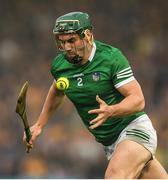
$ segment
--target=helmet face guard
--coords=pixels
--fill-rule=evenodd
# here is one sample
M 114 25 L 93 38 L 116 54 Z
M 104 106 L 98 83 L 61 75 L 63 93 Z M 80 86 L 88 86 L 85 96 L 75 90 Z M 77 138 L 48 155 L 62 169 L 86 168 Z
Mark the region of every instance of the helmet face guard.
M 75 45 L 75 42 L 72 46 L 74 47 L 71 47 L 75 50 L 73 51 L 76 52 L 76 55 L 72 57 L 70 57 L 66 54 L 65 45 L 63 41 L 62 43 L 60 39 L 59 41 L 57 34 L 55 37 L 55 39 L 57 47 L 59 50 L 59 51 L 63 52 L 65 59 L 70 63 L 76 65 L 80 65 L 82 61 L 83 57 L 77 54 L 78 49 L 79 50 L 81 51 L 82 48 L 84 48 L 84 44 L 83 42 L 83 47 L 78 47 L 79 46 Z M 77 37 L 80 38 L 80 37 L 81 36 Z

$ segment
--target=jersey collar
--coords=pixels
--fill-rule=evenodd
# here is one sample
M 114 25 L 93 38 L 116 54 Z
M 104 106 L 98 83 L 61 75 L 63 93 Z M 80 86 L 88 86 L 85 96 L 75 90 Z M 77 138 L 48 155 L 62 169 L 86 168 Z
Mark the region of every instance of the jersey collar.
M 90 62 L 92 61 L 96 51 L 96 44 L 94 42 L 93 45 L 91 53 L 88 59 Z

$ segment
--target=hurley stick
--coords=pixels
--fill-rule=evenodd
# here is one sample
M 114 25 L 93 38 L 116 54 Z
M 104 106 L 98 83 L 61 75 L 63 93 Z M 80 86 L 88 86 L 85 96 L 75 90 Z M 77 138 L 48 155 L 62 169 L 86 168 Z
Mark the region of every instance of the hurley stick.
M 26 112 L 26 97 L 28 86 L 29 85 L 27 80 L 23 85 L 20 91 L 17 101 L 16 110 L 16 114 L 17 112 L 20 116 L 22 120 L 24 127 L 26 138 L 26 142 L 27 140 L 28 144 L 32 136 L 31 133 L 28 122 Z M 30 149 L 28 146 L 26 152 L 29 153 Z

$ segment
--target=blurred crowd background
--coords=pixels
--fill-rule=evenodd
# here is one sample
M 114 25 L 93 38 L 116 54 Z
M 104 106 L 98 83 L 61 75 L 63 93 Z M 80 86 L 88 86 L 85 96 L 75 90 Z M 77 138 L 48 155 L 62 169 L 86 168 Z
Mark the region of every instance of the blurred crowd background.
M 15 112 L 16 101 L 18 96 L 19 91 L 23 83 L 28 79 L 30 86 L 28 90 L 27 105 L 28 118 L 31 125 L 35 122 L 42 108 L 47 91 L 53 80 L 50 74 L 50 64 L 53 58 L 58 54 L 53 37 L 52 31 L 56 18 L 61 15 L 73 11 L 84 11 L 90 14 L 94 28 L 95 39 L 103 41 L 121 49 L 123 53 L 127 56 L 134 70 L 135 76 L 141 84 L 146 100 L 146 106 L 145 110 L 151 118 L 154 126 L 157 130 L 158 138 L 158 148 L 156 156 L 168 171 L 168 69 L 167 71 L 168 63 L 168 20 L 167 16 L 168 8 L 168 1 L 160 0 L 108 0 L 104 1 L 96 0 L 67 0 L 52 0 L 48 1 L 44 0 L 0 0 L 0 162 L 0 178 L 102 178 L 107 164 L 102 146 L 94 141 L 94 139 L 87 131 L 81 122 L 73 106 L 69 100 L 65 99 L 65 103 L 59 109 L 56 114 L 49 122 L 42 134 L 36 142 L 35 147 L 30 154 L 26 154 L 25 147 L 22 142 L 23 130 L 23 126 L 19 117 Z

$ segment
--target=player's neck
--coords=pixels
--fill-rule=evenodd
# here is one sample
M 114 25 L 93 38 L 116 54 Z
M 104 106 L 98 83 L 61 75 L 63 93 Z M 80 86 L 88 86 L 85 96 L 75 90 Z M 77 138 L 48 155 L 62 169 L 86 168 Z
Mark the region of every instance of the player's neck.
M 85 54 L 82 61 L 82 65 L 88 62 L 89 61 L 89 57 L 90 57 L 92 51 L 93 45 L 90 45 L 90 44 L 86 47 L 85 48 Z

